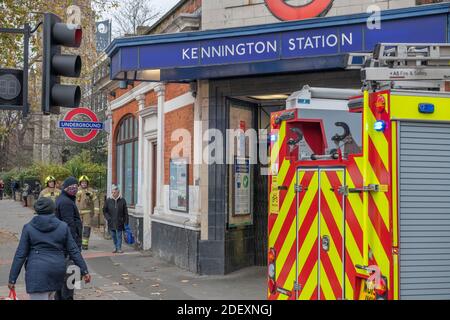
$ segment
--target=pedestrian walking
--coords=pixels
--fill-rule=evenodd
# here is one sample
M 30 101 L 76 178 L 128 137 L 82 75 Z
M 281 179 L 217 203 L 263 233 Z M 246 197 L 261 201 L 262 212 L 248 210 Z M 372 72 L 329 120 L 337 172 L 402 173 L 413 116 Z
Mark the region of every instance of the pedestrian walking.
M 66 270 L 66 265 L 65 254 L 67 253 L 70 257 L 80 269 L 84 280 L 86 283 L 90 282 L 90 277 L 87 266 L 71 234 L 70 229 L 67 224 L 56 218 L 55 213 L 55 204 L 51 199 L 43 197 L 37 200 L 34 206 L 36 216 L 28 223 L 23 228 L 20 241 L 10 271 L 8 287 L 13 290 L 23 265 L 26 264 L 25 269 L 25 276 L 26 290 L 29 295 L 31 300 L 53 300 L 56 292 L 64 285 Z
M 0 179 L 0 200 L 3 200 L 3 196 L 5 185 L 2 179 Z
M 62 189 L 61 193 L 56 200 L 56 217 L 67 224 L 70 230 L 72 236 L 79 250 L 81 251 L 82 230 L 82 224 L 77 206 L 75 202 L 78 189 L 78 184 L 77 179 L 73 177 L 68 177 L 63 183 Z M 66 280 L 63 286 L 56 294 L 56 300 L 73 300 L 74 290 L 67 286 L 67 282 Z M 75 262 L 66 254 L 66 263 L 68 269 Z M 68 276 L 66 273 L 66 279 Z
M 23 189 L 22 193 L 23 205 L 24 207 L 28 207 L 28 197 L 30 193 L 30 187 L 28 183 L 25 183 Z
M 19 190 L 19 184 L 16 180 L 12 179 L 11 182 L 11 188 L 12 196 L 15 202 L 16 201 L 17 201 L 16 195 L 16 192 L 20 191 Z
M 112 193 L 111 197 L 106 200 L 103 209 L 104 216 L 107 222 L 108 228 L 110 232 L 115 248 L 114 253 L 123 253 L 122 248 L 122 243 L 123 231 L 125 230 L 125 226 L 128 225 L 128 212 L 126 200 L 120 195 L 120 190 L 117 186 L 113 185 L 112 189 Z

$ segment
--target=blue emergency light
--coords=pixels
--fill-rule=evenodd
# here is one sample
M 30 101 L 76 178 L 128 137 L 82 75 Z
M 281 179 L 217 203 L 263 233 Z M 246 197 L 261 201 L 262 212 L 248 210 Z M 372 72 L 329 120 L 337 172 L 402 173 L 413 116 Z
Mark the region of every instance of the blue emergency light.
M 277 140 L 277 135 L 276 134 L 272 134 L 271 136 L 270 134 L 270 141 L 272 142 L 276 142 Z
M 434 105 L 429 103 L 423 103 L 419 104 L 419 112 L 422 113 L 426 114 L 430 114 L 434 113 L 435 109 Z
M 381 120 L 379 120 L 375 122 L 374 126 L 374 130 L 378 131 L 379 132 L 384 132 L 386 128 L 386 124 L 385 121 Z

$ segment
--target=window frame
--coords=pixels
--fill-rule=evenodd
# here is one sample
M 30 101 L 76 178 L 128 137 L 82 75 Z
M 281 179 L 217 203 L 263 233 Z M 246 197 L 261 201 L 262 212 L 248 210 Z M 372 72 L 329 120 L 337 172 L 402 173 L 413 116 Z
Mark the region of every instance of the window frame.
M 126 170 L 125 166 L 126 162 L 126 145 L 131 144 L 131 166 L 132 170 L 131 179 L 132 179 L 131 186 L 131 202 L 126 204 L 133 209 L 136 205 L 138 197 L 137 195 L 138 187 L 137 182 L 135 178 L 137 177 L 136 173 L 138 169 L 136 165 L 136 149 L 138 149 L 138 143 L 139 137 L 138 132 L 138 121 L 136 117 L 131 114 L 126 114 L 120 121 L 116 131 L 116 137 L 115 141 L 116 151 L 115 157 L 116 161 L 116 181 L 122 181 L 121 190 L 121 194 L 125 199 L 125 178 Z M 122 161 L 120 170 L 118 166 L 118 157 L 119 155 L 118 146 L 123 146 L 121 149 L 121 153 Z M 118 175 L 120 171 L 120 177 Z

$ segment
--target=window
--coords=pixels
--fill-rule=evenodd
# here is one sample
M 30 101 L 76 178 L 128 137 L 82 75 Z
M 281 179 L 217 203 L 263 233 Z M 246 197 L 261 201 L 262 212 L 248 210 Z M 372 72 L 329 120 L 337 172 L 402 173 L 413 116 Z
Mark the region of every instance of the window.
M 138 188 L 137 183 L 138 177 L 137 173 L 138 167 L 138 123 L 135 117 L 128 115 L 122 119 L 117 132 L 116 159 L 116 184 L 121 188 L 122 195 L 127 202 L 127 204 L 132 206 L 136 204 L 137 200 L 137 194 Z

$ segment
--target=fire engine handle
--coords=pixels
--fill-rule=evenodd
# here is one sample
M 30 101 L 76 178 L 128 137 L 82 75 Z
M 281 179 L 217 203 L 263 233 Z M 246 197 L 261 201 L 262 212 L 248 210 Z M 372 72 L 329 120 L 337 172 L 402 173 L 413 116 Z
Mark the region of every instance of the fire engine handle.
M 344 122 L 337 122 L 336 121 L 335 126 L 343 128 L 344 132 L 342 135 L 337 134 L 332 137 L 332 140 L 337 144 L 341 141 L 343 141 L 346 137 L 350 135 L 350 129 L 348 125 Z
M 290 138 L 288 142 L 288 145 L 293 146 L 297 144 L 303 139 L 303 135 L 302 131 L 298 128 L 291 128 L 290 131 L 291 131 L 297 135 L 297 137 L 296 139 Z
M 357 264 L 354 266 L 358 269 L 364 270 L 368 272 L 372 272 L 370 273 L 376 272 L 376 270 L 372 268 L 371 268 L 368 266 L 362 266 L 358 264 Z
M 295 112 L 292 111 L 292 112 L 285 113 L 275 118 L 275 124 L 279 124 L 283 121 L 290 120 L 295 118 Z
M 360 188 L 350 188 L 349 191 L 351 193 L 371 192 L 371 191 L 375 192 L 379 192 L 380 190 L 380 186 L 375 184 L 369 184 L 368 186 L 364 186 Z
M 333 159 L 335 160 L 339 158 L 339 154 L 338 153 L 334 153 L 332 154 L 324 155 L 320 155 L 312 154 L 311 156 L 311 160 L 324 160 Z

